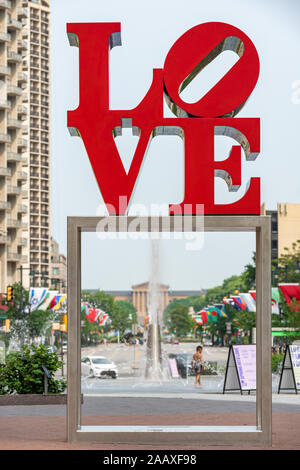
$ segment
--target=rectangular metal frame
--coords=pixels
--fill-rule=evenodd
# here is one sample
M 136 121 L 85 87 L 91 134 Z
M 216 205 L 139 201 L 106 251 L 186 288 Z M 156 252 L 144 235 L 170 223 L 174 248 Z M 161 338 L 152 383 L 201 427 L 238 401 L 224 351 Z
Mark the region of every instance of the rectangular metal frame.
M 81 342 L 80 337 L 81 271 L 81 232 L 97 232 L 100 220 L 104 227 L 107 218 L 107 228 L 102 230 L 113 232 L 137 232 L 137 217 L 115 216 L 108 217 L 68 217 L 68 368 L 67 431 L 68 442 L 85 441 L 96 441 L 104 443 L 127 443 L 143 445 L 168 445 L 172 444 L 189 445 L 247 445 L 270 446 L 272 442 L 272 384 L 271 361 L 271 232 L 269 216 L 204 216 L 204 229 L 209 232 L 256 232 L 256 327 L 257 331 L 256 342 L 256 369 L 257 379 L 256 402 L 256 426 L 81 426 Z M 201 216 L 171 216 L 169 217 L 139 217 L 139 231 L 148 232 L 184 232 L 182 219 L 190 219 L 189 231 L 198 231 L 197 227 L 202 226 L 196 218 Z

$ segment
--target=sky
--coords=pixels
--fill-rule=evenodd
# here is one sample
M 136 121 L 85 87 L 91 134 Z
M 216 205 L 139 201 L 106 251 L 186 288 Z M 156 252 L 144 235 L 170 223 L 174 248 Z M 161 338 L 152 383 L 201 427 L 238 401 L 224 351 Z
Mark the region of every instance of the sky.
M 67 111 L 77 108 L 79 88 L 78 49 L 69 45 L 65 27 L 67 22 L 121 22 L 122 46 L 113 48 L 110 53 L 110 109 L 133 109 L 141 101 L 151 84 L 153 68 L 162 68 L 169 49 L 182 34 L 195 25 L 210 21 L 220 21 L 234 25 L 248 35 L 257 49 L 260 60 L 260 74 L 256 87 L 238 117 L 259 117 L 261 121 L 261 151 L 255 162 L 242 162 L 242 187 L 235 193 L 229 193 L 223 180 L 216 178 L 215 199 L 217 203 L 232 202 L 241 198 L 246 190 L 246 185 L 250 177 L 259 176 L 261 180 L 261 202 L 265 202 L 268 209 L 275 209 L 277 202 L 300 203 L 299 177 L 300 171 L 299 148 L 300 130 L 300 2 L 291 0 L 284 1 L 276 0 L 213 0 L 209 2 L 200 0 L 188 0 L 183 3 L 177 0 L 151 1 L 132 0 L 108 2 L 100 0 L 51 0 L 51 230 L 63 253 L 67 252 L 67 216 L 96 216 L 103 212 L 103 200 L 92 171 L 84 145 L 79 137 L 71 137 L 67 128 Z M 160 280 L 174 289 L 200 290 L 218 285 L 227 277 L 241 273 L 244 267 L 251 259 L 255 246 L 255 234 L 206 234 L 200 234 L 198 249 L 191 249 L 191 240 L 161 240 L 159 248 Z M 125 289 L 148 280 L 151 272 L 151 242 L 147 240 L 100 239 L 96 234 L 84 234 L 82 244 L 82 288 Z M 148 208 L 154 203 L 180 203 L 183 198 L 183 147 L 179 137 L 161 136 L 153 140 L 143 166 L 135 192 L 130 214 L 142 203 Z M 227 51 L 198 76 L 181 97 L 187 101 L 197 100 L 234 62 L 236 54 Z M 116 140 L 125 169 L 129 166 L 137 139 L 126 131 Z M 216 160 L 226 159 L 234 141 L 227 137 L 215 137 Z M 173 116 L 165 105 L 165 117 Z

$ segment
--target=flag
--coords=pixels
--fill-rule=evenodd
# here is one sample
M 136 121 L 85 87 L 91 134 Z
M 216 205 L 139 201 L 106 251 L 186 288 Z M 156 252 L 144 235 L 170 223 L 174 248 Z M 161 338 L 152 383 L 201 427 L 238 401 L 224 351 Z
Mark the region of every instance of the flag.
M 66 302 L 67 296 L 66 294 L 59 294 L 56 296 L 57 300 L 56 303 L 52 309 L 52 311 L 58 310 L 62 305 Z
M 98 317 L 98 309 L 94 308 L 88 308 L 87 318 L 88 318 L 90 322 L 95 322 Z
M 201 317 L 200 312 L 198 312 L 198 314 L 193 315 L 192 319 L 198 324 L 201 325 L 203 324 L 202 315 Z
M 256 303 L 253 297 L 250 293 L 240 293 L 239 295 L 244 301 L 247 307 L 247 310 L 250 312 L 256 312 Z
M 208 318 L 207 311 L 205 310 L 201 310 L 199 313 L 201 316 L 203 324 L 208 323 Z
M 279 284 L 279 287 L 285 299 L 288 304 L 291 304 L 293 299 L 297 300 L 295 301 L 300 301 L 300 288 L 298 283 L 282 283 L 284 284 Z
M 280 291 L 278 287 L 272 287 L 272 314 L 278 314 L 279 316 L 279 303 L 281 300 Z
M 249 292 L 251 296 L 252 296 L 256 303 L 256 291 L 254 290 L 250 290 Z
M 237 304 L 236 304 L 232 298 L 224 298 L 223 301 L 224 303 L 233 307 L 236 308 L 240 309 Z
M 207 308 L 208 314 L 208 322 L 217 322 L 218 318 L 218 315 L 216 310 L 215 307 L 209 307 Z
M 244 300 L 239 296 L 232 296 L 232 297 L 234 301 L 241 310 L 247 310 L 247 306 Z
M 43 303 L 45 299 L 48 292 L 48 288 L 30 288 L 29 297 L 29 311 L 32 312 L 39 309 L 40 307 Z
M 49 311 L 54 311 L 58 309 L 66 299 L 66 294 L 56 294 L 51 301 L 48 308 L 49 308 Z
M 47 293 L 43 302 L 39 309 L 43 311 L 46 311 L 53 299 L 56 295 L 57 295 L 58 291 L 55 291 L 49 290 Z
M 226 314 L 224 305 L 220 304 L 218 304 L 214 306 L 218 314 L 221 318 L 227 318 L 227 315 Z

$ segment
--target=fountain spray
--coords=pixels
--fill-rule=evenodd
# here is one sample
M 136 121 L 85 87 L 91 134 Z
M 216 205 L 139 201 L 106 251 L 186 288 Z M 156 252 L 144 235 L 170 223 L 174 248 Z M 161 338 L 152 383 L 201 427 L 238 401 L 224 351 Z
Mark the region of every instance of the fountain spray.
M 162 358 L 161 347 L 160 324 L 160 289 L 158 279 L 159 255 L 159 240 L 152 240 L 152 264 L 151 277 L 149 285 L 148 308 L 149 321 L 147 339 L 147 357 L 145 377 L 151 379 L 162 379 Z

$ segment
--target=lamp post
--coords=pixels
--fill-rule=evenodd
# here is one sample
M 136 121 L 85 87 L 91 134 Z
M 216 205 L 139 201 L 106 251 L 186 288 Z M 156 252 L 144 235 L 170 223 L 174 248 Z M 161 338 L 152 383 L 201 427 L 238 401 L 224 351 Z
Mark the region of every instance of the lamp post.
M 282 302 L 280 302 L 278 303 L 279 313 L 280 323 L 281 325 L 282 317 Z

